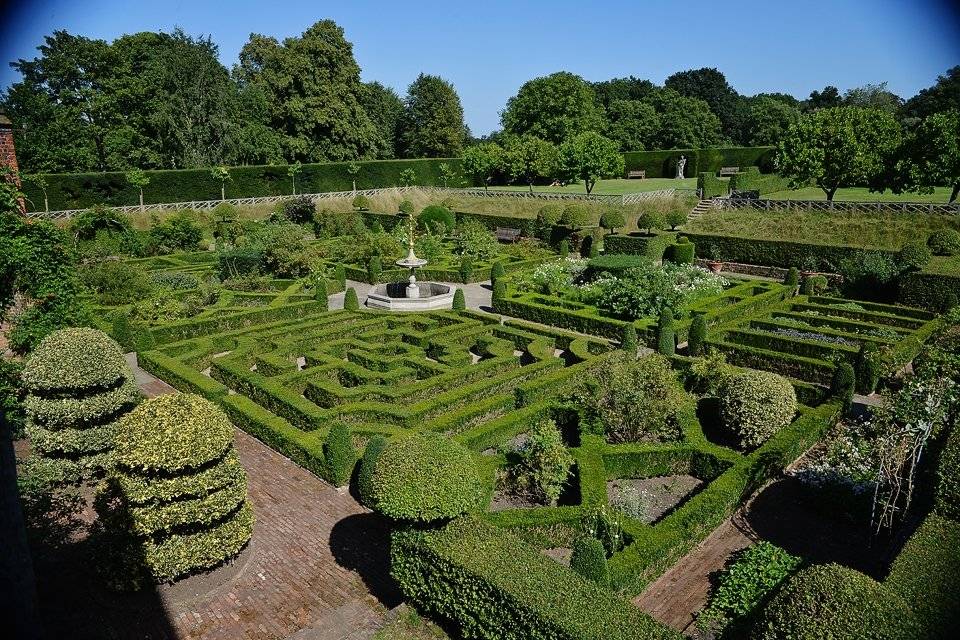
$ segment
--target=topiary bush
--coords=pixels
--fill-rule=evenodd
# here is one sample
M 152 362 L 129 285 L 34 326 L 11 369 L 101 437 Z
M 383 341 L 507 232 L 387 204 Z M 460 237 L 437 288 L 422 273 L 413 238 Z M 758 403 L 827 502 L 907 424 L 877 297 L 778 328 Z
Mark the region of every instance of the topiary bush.
M 110 584 L 118 588 L 138 588 L 152 582 L 171 581 L 195 571 L 209 569 L 240 552 L 252 536 L 253 516 L 247 497 L 246 474 L 234 449 L 234 427 L 220 408 L 198 395 L 175 393 L 146 400 L 119 421 L 113 468 L 106 482 L 98 488 L 95 505 L 99 517 L 96 536 L 105 547 L 104 567 Z
M 357 489 L 361 502 L 368 507 L 373 507 L 372 486 L 372 479 L 374 466 L 380 454 L 387 447 L 387 439 L 378 434 L 369 440 L 360 461 L 357 477 Z
M 708 330 L 705 314 L 699 313 L 693 316 L 690 329 L 688 334 L 687 349 L 687 355 L 695 357 L 703 356 Z
M 797 402 L 795 390 L 787 379 L 774 373 L 758 371 L 744 371 L 729 378 L 719 394 L 721 420 L 725 428 L 743 449 L 757 447 L 791 422 L 797 410 Z
M 604 545 L 597 539 L 590 536 L 582 536 L 574 541 L 570 563 L 570 568 L 585 578 L 592 581 L 605 586 L 609 585 L 609 570 Z
M 299 224 L 304 224 L 312 221 L 316 210 L 316 206 L 311 196 L 299 196 L 294 198 L 284 201 L 282 208 L 283 214 L 289 221 Z
M 452 310 L 457 311 L 462 311 L 466 309 L 465 296 L 462 288 L 457 288 L 454 294 L 452 305 Z
M 506 282 L 502 280 L 498 280 L 498 281 L 494 283 L 492 294 L 492 300 L 502 299 L 506 297 Z
M 461 282 L 468 284 L 473 274 L 473 260 L 471 256 L 463 255 L 460 260 L 458 271 Z
M 345 265 L 338 263 L 335 267 L 334 274 L 334 278 L 339 284 L 340 288 L 345 288 L 346 282 Z
M 835 367 L 831 382 L 831 393 L 842 401 L 842 407 L 844 412 L 849 411 L 852 405 L 854 391 L 856 386 L 854 369 L 848 362 L 842 362 Z
M 44 338 L 26 361 L 21 378 L 26 395 L 23 405 L 27 416 L 27 432 L 34 453 L 39 457 L 38 463 L 55 483 L 74 483 L 101 475 L 110 467 L 110 455 L 118 428 L 117 420 L 140 401 L 141 395 L 118 344 L 101 331 L 87 328 L 71 328 L 57 331 Z
M 442 228 L 442 232 L 447 234 L 453 231 L 455 224 L 455 217 L 453 213 L 445 207 L 438 205 L 431 205 L 424 208 L 417 217 L 420 226 L 434 232 Z
M 687 237 L 681 236 L 676 244 L 672 245 L 667 253 L 669 260 L 677 264 L 693 264 L 695 259 L 695 244 L 690 242 Z
M 535 235 L 542 240 L 547 241 L 551 238 L 552 229 L 559 224 L 564 210 L 560 204 L 547 204 L 540 208 L 537 214 L 535 226 Z
M 591 222 L 591 215 L 590 211 L 585 205 L 577 203 L 572 203 L 564 206 L 560 219 L 561 224 L 574 228 L 584 227 Z
M 369 259 L 367 271 L 368 271 L 368 278 L 371 284 L 376 284 L 379 282 L 382 270 L 381 258 L 376 254 Z
M 370 200 L 364 195 L 360 194 L 356 195 L 352 202 L 352 206 L 359 211 L 364 212 L 369 210 L 371 206 Z
M 356 451 L 349 430 L 343 422 L 335 422 L 331 428 L 323 444 L 323 450 L 327 471 L 327 480 L 338 487 L 348 484 L 356 461 Z
M 565 259 L 569 256 L 570 248 L 570 242 L 566 239 L 562 239 L 559 244 L 559 253 L 560 257 Z
M 804 279 L 802 287 L 802 293 L 808 296 L 819 295 L 826 291 L 828 285 L 828 281 L 826 277 L 821 275 L 810 275 Z
M 764 609 L 752 630 L 751 640 L 821 640 L 827 638 L 834 640 L 905 640 L 919 638 L 912 613 L 903 600 L 884 589 L 882 585 L 860 572 L 835 564 L 809 566 L 795 574 L 771 600 Z
M 154 291 L 153 283 L 145 270 L 133 264 L 111 260 L 84 266 L 77 271 L 81 282 L 91 291 L 95 294 L 96 300 L 99 304 L 108 305 L 117 305 L 126 304 L 146 298 Z
M 626 224 L 626 219 L 622 210 L 614 208 L 604 209 L 600 217 L 600 226 L 608 230 L 611 234 L 615 232 L 615 230 L 624 227 Z
M 344 309 L 348 311 L 359 311 L 359 302 L 356 291 L 352 286 L 346 290 L 344 301 Z
M 960 255 L 960 232 L 953 229 L 942 229 L 931 234 L 927 244 L 934 255 L 945 256 L 949 256 Z
M 559 498 L 565 483 L 570 474 L 570 468 L 574 461 L 563 442 L 562 437 L 554 421 L 549 418 L 536 422 L 529 432 L 527 441 L 517 450 L 518 462 L 510 468 L 510 475 L 516 489 L 533 500 L 543 504 L 554 505 Z
M 637 225 L 639 229 L 645 229 L 649 236 L 653 231 L 661 229 L 664 225 L 664 219 L 658 212 L 648 211 L 640 214 L 637 220 Z
M 859 394 L 869 395 L 875 391 L 881 377 L 883 369 L 883 360 L 878 348 L 874 343 L 865 342 L 861 344 L 854 366 L 856 389 Z
M 669 309 L 663 309 L 658 319 L 657 332 L 657 350 L 661 355 L 668 356 L 674 355 L 675 351 L 675 333 L 673 327 L 673 312 Z
M 389 518 L 406 521 L 427 522 L 452 518 L 474 509 L 480 505 L 483 489 L 476 463 L 471 452 L 461 445 L 439 434 L 425 433 L 400 438 L 389 443 L 377 457 L 371 475 L 369 496 L 372 508 Z
M 505 276 L 505 270 L 503 264 L 500 262 L 494 262 L 491 268 L 491 273 L 490 275 L 491 283 L 495 284 L 498 279 Z
M 796 288 L 799 283 L 799 273 L 797 267 L 790 267 L 783 283 L 787 286 Z
M 667 213 L 665 220 L 666 224 L 670 226 L 671 230 L 676 230 L 677 227 L 686 223 L 688 218 L 687 212 L 679 209 L 673 209 Z
M 627 353 L 635 356 L 638 348 L 638 338 L 635 326 L 631 322 L 624 327 L 624 328 L 621 340 L 621 348 Z
M 898 255 L 898 262 L 902 270 L 919 270 L 926 266 L 932 258 L 932 253 L 925 243 L 918 241 L 912 241 L 905 245 L 900 251 Z

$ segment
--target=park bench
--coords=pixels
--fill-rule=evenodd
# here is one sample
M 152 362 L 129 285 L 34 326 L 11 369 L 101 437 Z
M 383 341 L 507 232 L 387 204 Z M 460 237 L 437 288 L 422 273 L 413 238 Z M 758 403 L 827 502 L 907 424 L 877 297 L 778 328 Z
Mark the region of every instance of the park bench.
M 719 173 L 719 177 L 728 177 L 740 172 L 740 167 L 721 167 Z
M 521 237 L 521 229 L 511 228 L 497 227 L 495 233 L 498 241 L 515 242 Z
M 646 175 L 645 170 L 632 170 L 628 172 L 627 177 L 629 179 L 637 178 L 641 179 L 645 179 Z

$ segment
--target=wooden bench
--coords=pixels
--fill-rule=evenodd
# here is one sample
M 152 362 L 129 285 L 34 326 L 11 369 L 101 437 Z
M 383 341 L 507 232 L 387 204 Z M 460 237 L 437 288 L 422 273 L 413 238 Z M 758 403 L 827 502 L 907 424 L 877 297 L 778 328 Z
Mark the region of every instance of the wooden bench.
M 719 173 L 719 177 L 728 177 L 740 172 L 740 167 L 721 167 Z
M 645 179 L 646 175 L 645 170 L 632 170 L 628 172 L 627 177 L 629 179 L 637 178 L 641 179 Z
M 498 241 L 515 242 L 521 237 L 521 230 L 514 228 L 507 228 L 497 227 L 495 233 Z

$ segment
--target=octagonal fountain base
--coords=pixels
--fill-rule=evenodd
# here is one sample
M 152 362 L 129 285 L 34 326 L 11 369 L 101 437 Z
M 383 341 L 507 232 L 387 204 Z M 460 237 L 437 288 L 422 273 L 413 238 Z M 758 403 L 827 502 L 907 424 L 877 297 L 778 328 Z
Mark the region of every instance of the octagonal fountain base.
M 366 300 L 366 305 L 371 308 L 398 311 L 422 311 L 451 308 L 456 287 L 443 284 L 428 282 L 417 282 L 416 286 L 420 297 L 407 297 L 408 282 L 398 282 L 378 285 L 370 292 Z

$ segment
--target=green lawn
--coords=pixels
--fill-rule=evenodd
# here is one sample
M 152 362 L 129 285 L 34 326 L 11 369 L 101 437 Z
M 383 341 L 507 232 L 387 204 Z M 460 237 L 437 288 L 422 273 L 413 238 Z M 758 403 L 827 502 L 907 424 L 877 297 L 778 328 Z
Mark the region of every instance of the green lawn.
M 935 256 L 927 266 L 923 270 L 924 272 L 955 276 L 960 275 L 960 256 Z
M 952 190 L 948 187 L 936 187 L 934 194 L 926 194 L 906 193 L 898 195 L 888 191 L 880 193 L 871 192 L 866 188 L 840 188 L 833 198 L 837 201 L 853 201 L 874 202 L 878 201 L 901 202 L 920 202 L 947 203 Z M 806 200 L 826 200 L 825 192 L 817 187 L 809 187 L 802 189 L 776 192 L 764 195 L 763 198 L 783 200 L 787 199 Z
M 924 239 L 935 229 L 950 228 L 960 230 L 960 216 L 933 214 L 868 212 L 847 213 L 839 212 L 733 210 L 710 212 L 685 225 L 684 229 L 692 233 L 709 233 L 737 237 L 780 240 L 838 245 L 847 245 L 898 250 L 909 240 Z
M 674 188 L 696 189 L 697 183 L 696 178 L 688 178 L 680 180 L 665 178 L 651 178 L 649 179 L 611 179 L 598 181 L 591 193 L 601 195 L 617 195 Z M 534 186 L 534 191 L 541 192 L 564 193 L 586 193 L 583 182 L 569 184 L 563 187 Z M 489 188 L 493 190 L 516 191 L 526 191 L 529 187 L 512 185 L 514 186 L 498 186 Z

